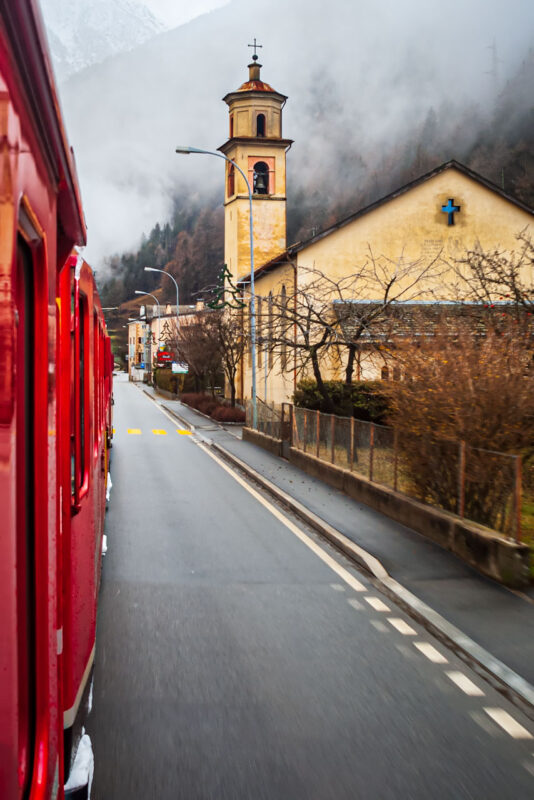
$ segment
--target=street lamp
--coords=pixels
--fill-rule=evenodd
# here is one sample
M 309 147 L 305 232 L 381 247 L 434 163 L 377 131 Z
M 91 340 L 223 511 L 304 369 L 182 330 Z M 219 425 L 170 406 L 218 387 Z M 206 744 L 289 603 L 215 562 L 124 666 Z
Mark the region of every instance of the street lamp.
M 169 273 L 162 269 L 145 266 L 143 271 L 148 271 L 157 272 L 161 273 L 167 276 L 172 280 L 175 285 L 176 295 L 177 321 L 177 330 L 179 327 L 179 290 L 178 285 L 174 277 Z
M 237 163 L 220 152 L 208 150 L 187 146 L 178 146 L 175 153 L 182 154 L 209 154 L 223 159 L 234 166 L 242 176 L 248 190 L 250 211 L 249 216 L 250 260 L 250 292 L 251 296 L 250 311 L 251 349 L 252 371 L 252 397 L 253 419 L 253 429 L 257 428 L 256 373 L 256 335 L 255 312 L 254 266 L 253 239 L 253 223 L 252 200 L 252 193 L 248 179 L 244 172 Z

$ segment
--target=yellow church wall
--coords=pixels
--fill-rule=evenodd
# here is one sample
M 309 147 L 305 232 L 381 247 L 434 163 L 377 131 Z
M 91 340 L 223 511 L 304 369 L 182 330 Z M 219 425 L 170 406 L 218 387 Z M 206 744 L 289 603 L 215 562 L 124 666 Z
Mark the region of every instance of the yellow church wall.
M 297 255 L 297 265 L 325 270 L 336 279 L 357 272 L 369 257 L 370 249 L 375 258 L 387 258 L 393 262 L 391 268 L 401 259 L 406 264 L 418 262 L 420 267 L 438 259 L 440 263 L 450 263 L 478 244 L 484 249 L 501 249 L 511 251 L 517 247 L 516 234 L 533 223 L 533 216 L 484 186 L 452 167 L 388 201 L 303 249 Z M 452 271 L 441 271 L 438 282 L 432 280 L 428 285 L 442 300 L 451 297 L 454 280 Z M 455 225 L 447 225 L 447 214 L 440 210 L 445 205 L 450 197 L 461 210 L 454 215 Z M 307 281 L 303 272 L 298 280 Z M 431 296 L 423 294 L 420 299 Z
M 271 272 L 256 277 L 255 284 L 256 306 L 256 333 L 257 343 L 256 366 L 256 376 L 257 394 L 261 399 L 270 403 L 274 401 L 278 403 L 290 399 L 294 391 L 295 373 L 294 355 L 289 349 L 285 370 L 282 370 L 281 360 L 268 352 L 266 359 L 265 346 L 259 344 L 260 340 L 269 337 L 269 306 L 268 301 L 270 292 L 274 296 L 280 296 L 285 285 L 288 296 L 292 296 L 294 291 L 294 270 L 292 264 L 286 263 Z M 251 388 L 252 384 L 252 371 L 250 349 L 244 360 L 243 381 L 242 385 L 245 400 L 252 396 Z M 246 291 L 245 296 L 246 307 L 245 320 L 246 329 L 249 330 L 250 320 L 248 311 L 250 300 L 250 292 Z M 267 394 L 265 394 L 265 378 L 267 374 Z

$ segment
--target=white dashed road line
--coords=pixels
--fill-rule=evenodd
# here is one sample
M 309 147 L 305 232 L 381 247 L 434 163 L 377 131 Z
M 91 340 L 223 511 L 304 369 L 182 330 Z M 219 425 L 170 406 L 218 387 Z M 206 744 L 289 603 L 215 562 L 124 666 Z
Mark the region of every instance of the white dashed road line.
M 448 659 L 444 656 L 434 647 L 430 643 L 424 642 L 413 642 L 414 646 L 428 659 L 433 663 L 439 664 L 448 663 Z
M 462 672 L 456 671 L 448 671 L 446 673 L 449 679 L 454 683 L 466 694 L 470 696 L 484 696 L 485 693 L 474 683 L 466 676 Z
M 487 706 L 484 710 L 486 714 L 514 739 L 530 739 L 534 738 L 531 733 L 513 718 L 509 713 L 502 709 L 498 708 L 488 708 Z
M 347 600 L 347 601 L 350 606 L 356 610 L 362 610 L 363 606 L 358 600 L 354 598 L 351 598 Z
M 384 623 L 379 620 L 372 619 L 370 622 L 376 630 L 382 633 L 388 633 L 389 631 L 387 627 Z
M 402 619 L 390 617 L 388 621 L 393 627 L 403 635 L 411 636 L 416 635 L 416 631 Z
M 364 598 L 367 603 L 376 611 L 383 612 L 387 612 L 391 610 L 383 601 L 378 598 L 370 596 Z

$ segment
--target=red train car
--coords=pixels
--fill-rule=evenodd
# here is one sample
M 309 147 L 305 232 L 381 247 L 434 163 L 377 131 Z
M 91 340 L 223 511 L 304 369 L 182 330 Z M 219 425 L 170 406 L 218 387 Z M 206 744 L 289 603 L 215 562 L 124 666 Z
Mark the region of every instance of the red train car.
M 62 798 L 74 756 L 93 659 L 107 470 L 107 456 L 111 433 L 111 353 L 101 307 L 90 268 L 79 257 L 70 255 L 75 245 L 85 244 L 85 230 L 72 154 L 65 136 L 40 15 L 35 0 L 0 0 L 0 506 L 3 515 L 0 530 L 0 797 L 5 800 Z

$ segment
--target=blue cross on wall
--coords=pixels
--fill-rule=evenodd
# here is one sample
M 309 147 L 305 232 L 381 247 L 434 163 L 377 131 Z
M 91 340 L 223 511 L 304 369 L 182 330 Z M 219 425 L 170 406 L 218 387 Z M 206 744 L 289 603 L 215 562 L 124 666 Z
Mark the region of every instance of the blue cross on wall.
M 460 211 L 461 207 L 454 205 L 454 199 L 449 197 L 447 205 L 442 206 L 441 211 L 448 214 L 448 226 L 454 225 L 454 213 Z

